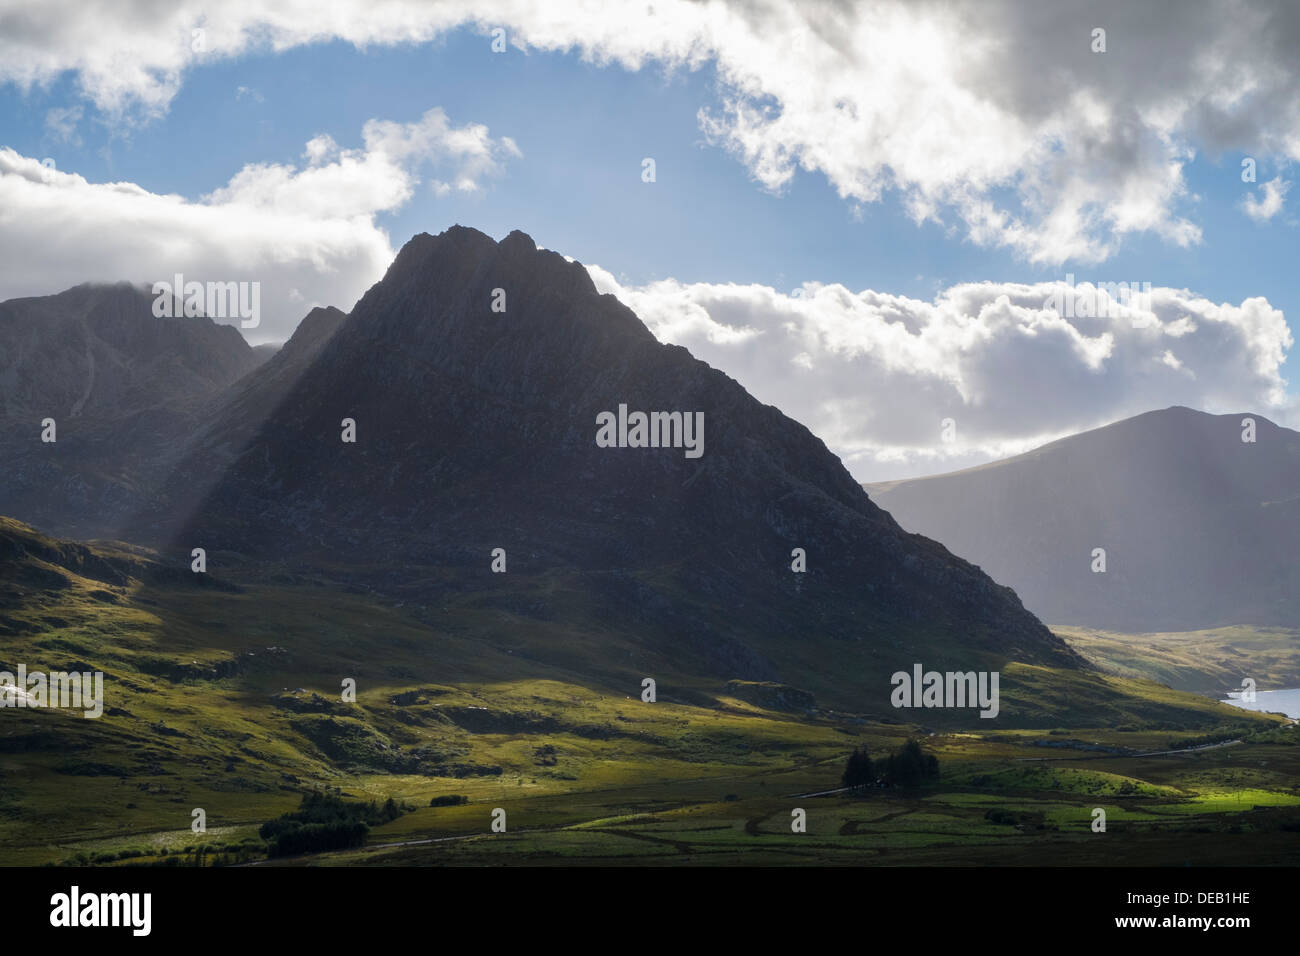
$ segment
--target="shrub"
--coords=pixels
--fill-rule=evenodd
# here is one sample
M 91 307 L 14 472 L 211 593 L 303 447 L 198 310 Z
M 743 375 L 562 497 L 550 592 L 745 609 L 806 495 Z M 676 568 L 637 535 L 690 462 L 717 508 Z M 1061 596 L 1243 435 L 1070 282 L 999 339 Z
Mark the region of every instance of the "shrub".
M 430 801 L 429 806 L 434 807 L 455 806 L 464 805 L 469 803 L 469 797 L 462 795 L 441 795 L 433 797 Z

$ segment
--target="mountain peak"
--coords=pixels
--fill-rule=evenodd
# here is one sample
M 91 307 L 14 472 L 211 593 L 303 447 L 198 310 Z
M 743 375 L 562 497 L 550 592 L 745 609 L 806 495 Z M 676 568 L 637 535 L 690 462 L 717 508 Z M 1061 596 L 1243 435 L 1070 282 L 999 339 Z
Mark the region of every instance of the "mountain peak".
M 820 439 L 681 347 L 661 344 L 627 306 L 597 292 L 586 269 L 514 230 L 499 243 L 478 230 L 455 226 L 436 236 L 417 234 L 311 359 L 289 377 L 284 354 L 250 376 L 172 481 L 167 512 L 185 520 L 169 549 L 202 540 L 208 548 L 296 561 L 331 560 L 360 548 L 390 564 L 429 569 L 400 579 L 383 570 L 370 586 L 411 590 L 507 588 L 510 603 L 543 581 L 605 620 L 634 621 L 649 652 L 679 655 L 727 677 L 828 682 L 814 660 L 795 661 L 788 652 L 806 632 L 834 641 L 860 686 L 884 669 L 945 653 L 995 665 L 1006 658 L 1074 667 L 1079 661 L 1020 605 L 1014 594 L 931 541 L 905 533 L 871 501 Z M 601 442 L 601 421 L 658 420 L 654 440 Z M 483 580 L 483 557 L 498 547 L 509 553 L 511 577 Z M 817 556 L 816 574 L 791 572 L 792 548 Z M 339 441 L 342 420 L 354 422 L 356 442 Z M 552 597 L 538 597 L 545 614 L 574 614 L 551 607 Z
M 527 234 L 520 230 L 516 229 L 511 231 L 502 241 L 500 245 L 503 250 L 508 250 L 513 251 L 517 249 L 529 252 L 537 252 L 537 246 L 531 237 Z
M 296 356 L 304 354 L 314 354 L 337 330 L 347 318 L 347 314 L 332 306 L 319 306 L 312 309 L 301 321 L 279 354 L 287 361 Z
M 367 319 L 366 336 L 400 342 L 458 339 L 482 347 L 502 336 L 531 335 L 544 331 L 564 342 L 583 332 L 600 340 L 612 334 L 643 340 L 654 338 L 627 308 L 619 307 L 612 323 L 609 307 L 596 305 L 601 297 L 585 267 L 552 251 L 538 248 L 530 236 L 516 229 L 499 242 L 477 229 L 456 225 L 435 236 L 424 232 L 413 237 L 402 248 L 381 282 L 372 287 L 354 309 L 354 313 L 382 315 L 384 320 Z

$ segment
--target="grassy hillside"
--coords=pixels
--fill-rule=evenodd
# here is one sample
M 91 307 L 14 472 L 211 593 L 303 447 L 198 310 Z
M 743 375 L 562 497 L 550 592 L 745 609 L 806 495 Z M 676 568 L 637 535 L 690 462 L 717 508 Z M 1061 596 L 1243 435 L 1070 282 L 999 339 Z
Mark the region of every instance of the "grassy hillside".
M 1110 673 L 1158 681 L 1171 687 L 1200 693 L 1220 695 L 1240 689 L 1243 677 L 1255 679 L 1258 690 L 1300 687 L 1300 631 L 1292 629 L 1239 626 L 1184 632 L 1125 634 L 1082 627 L 1056 626 L 1052 628 L 1090 662 Z
M 145 552 L 108 545 L 68 546 L 7 520 L 0 523 L 0 615 L 4 669 L 104 671 L 107 708 L 98 721 L 60 710 L 0 710 L 0 835 L 14 864 L 125 858 L 122 862 L 196 861 L 184 848 L 208 845 L 231 860 L 258 858 L 257 825 L 294 808 L 305 791 L 329 787 L 356 799 L 394 799 L 421 808 L 371 832 L 371 845 L 471 835 L 472 839 L 325 855 L 319 862 L 354 856 L 391 862 L 527 862 L 588 857 L 616 860 L 795 862 L 926 862 L 934 846 L 1000 846 L 1010 863 L 1042 846 L 1011 826 L 984 822 L 985 804 L 1045 814 L 1069 839 L 1099 798 L 1119 800 L 1115 816 L 1174 840 L 1189 827 L 1278 829 L 1299 800 L 1293 731 L 1268 731 L 1268 739 L 1181 757 L 1130 757 L 1181 742 L 1242 737 L 1280 724 L 1135 678 L 1010 664 L 1003 671 L 1002 715 L 987 721 L 967 712 L 892 710 L 876 699 L 854 712 L 821 708 L 796 691 L 690 677 L 630 633 L 595 623 L 588 632 L 563 631 L 514 604 L 518 593 L 452 592 L 439 605 L 403 606 L 272 569 L 226 579 L 170 572 Z M 857 745 L 882 754 L 919 735 L 943 762 L 942 787 L 923 793 L 809 798 L 809 834 L 788 834 L 789 794 L 833 789 L 847 753 Z M 493 807 L 508 809 L 509 831 L 490 844 L 480 840 Z M 641 676 L 657 679 L 658 701 L 640 701 Z M 189 832 L 194 807 L 207 811 L 208 834 Z M 468 796 L 467 805 L 430 808 L 431 797 Z M 345 678 L 357 681 L 356 703 L 340 699 Z M 833 652 L 810 641 L 809 654 Z

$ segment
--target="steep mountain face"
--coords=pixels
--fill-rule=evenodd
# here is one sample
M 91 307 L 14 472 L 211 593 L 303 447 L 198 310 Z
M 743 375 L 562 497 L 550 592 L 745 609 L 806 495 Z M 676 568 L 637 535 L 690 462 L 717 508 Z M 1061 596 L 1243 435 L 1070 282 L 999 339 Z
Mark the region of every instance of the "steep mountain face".
M 1077 667 L 1078 659 L 1021 606 L 1014 593 L 928 539 L 906 533 L 871 501 L 819 439 L 680 347 L 661 345 L 629 309 L 595 289 L 586 271 L 516 231 L 499 243 L 475 230 L 456 227 L 438 236 L 417 235 L 340 325 L 327 316 L 241 384 L 216 412 L 135 532 L 181 555 L 196 547 L 239 553 L 243 560 L 342 569 L 364 585 L 433 600 L 447 591 L 490 591 L 494 606 L 546 618 L 572 616 L 576 627 L 613 621 L 721 676 L 861 687 L 916 661 L 970 669 L 1003 659 Z M 702 455 L 683 447 L 600 447 L 598 420 L 631 412 L 703 413 Z M 806 551 L 807 572 L 790 570 L 795 548 Z M 506 574 L 490 570 L 496 548 L 505 550 Z M 345 419 L 355 423 L 355 442 L 344 441 Z
M 934 538 L 1016 589 L 1030 608 L 1046 621 L 1132 632 L 1193 629 L 1230 624 L 1295 626 L 1300 619 L 1300 434 L 1251 413 L 1213 416 L 1179 406 L 1146 414 L 1049 444 L 1025 455 L 947 475 L 867 486 L 876 501 L 908 528 Z M 1105 573 L 1092 571 L 1096 548 L 1105 548 Z M 1243 442 L 1245 418 L 1255 421 L 1255 442 Z
M 0 477 L 0 510 L 57 533 L 78 536 L 112 533 L 139 505 L 140 489 L 162 475 L 161 466 L 187 437 L 205 404 L 262 361 L 234 327 L 218 325 L 206 318 L 160 318 L 153 316 L 153 297 L 147 289 L 125 285 L 84 285 L 50 296 L 0 302 L 0 449 L 6 465 Z M 54 419 L 56 441 L 42 442 L 42 420 Z
M 182 497 L 193 498 L 207 488 L 219 470 L 217 466 L 229 463 L 231 453 L 240 449 L 250 440 L 265 418 L 278 409 L 288 393 L 314 361 L 320 351 L 346 319 L 346 314 L 334 307 L 319 307 L 312 310 L 299 324 L 291 338 L 255 371 L 215 396 L 210 403 L 210 409 L 196 424 L 192 435 L 187 436 L 186 446 L 197 449 L 197 458 L 189 462 L 186 470 L 186 486 L 177 489 Z

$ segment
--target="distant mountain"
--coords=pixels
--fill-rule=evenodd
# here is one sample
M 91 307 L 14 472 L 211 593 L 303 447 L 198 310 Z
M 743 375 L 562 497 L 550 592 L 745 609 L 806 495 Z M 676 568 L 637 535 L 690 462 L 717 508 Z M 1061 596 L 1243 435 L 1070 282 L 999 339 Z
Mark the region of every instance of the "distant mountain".
M 111 285 L 81 285 L 56 295 L 0 302 L 0 414 L 5 417 L 116 418 L 161 406 L 188 406 L 229 385 L 262 361 L 234 326 L 217 324 L 205 317 L 158 318 L 153 315 L 154 296 L 145 288 L 122 283 Z
M 0 302 L 0 451 L 6 466 L 0 474 L 0 511 L 19 516 L 53 532 L 76 536 L 111 533 L 140 505 L 142 489 L 157 480 L 212 398 L 259 365 L 264 356 L 248 346 L 237 329 L 200 317 L 157 318 L 153 313 L 154 296 L 145 288 L 123 283 L 112 285 L 81 285 L 55 295 Z M 53 419 L 55 442 L 42 442 L 44 420 Z
M 585 269 L 516 232 L 498 243 L 477 230 L 455 227 L 438 236 L 417 235 L 343 322 L 333 313 L 316 316 L 274 358 L 237 385 L 201 426 L 197 439 L 132 533 L 179 556 L 198 546 L 280 566 L 326 568 L 357 584 L 428 600 L 450 591 L 491 591 L 493 604 L 542 617 L 566 614 L 583 630 L 615 622 L 723 677 L 814 681 L 855 688 L 916 661 L 976 664 L 1009 659 L 1076 667 L 1079 659 L 1020 606 L 1016 596 L 932 541 L 902 532 L 867 496 L 819 439 L 680 347 L 661 345 L 625 305 L 596 291 Z M 626 411 L 703 413 L 702 456 L 684 448 L 599 447 L 598 417 Z M 507 574 L 489 570 L 495 548 L 506 552 Z M 790 570 L 795 548 L 807 551 L 807 573 Z M 342 441 L 344 419 L 355 421 L 356 443 Z
M 1015 589 L 1027 606 L 1046 621 L 1132 632 L 1193 629 L 1232 624 L 1295 626 L 1300 620 L 1300 434 L 1252 413 L 1210 415 L 1180 406 L 1148 413 L 1046 445 L 1027 454 L 952 474 L 866 486 L 875 501 L 907 528 L 934 538 Z M 1105 548 L 1106 572 L 1093 573 L 1093 549 Z M 1242 441 L 1247 417 L 1255 422 L 1255 442 Z

